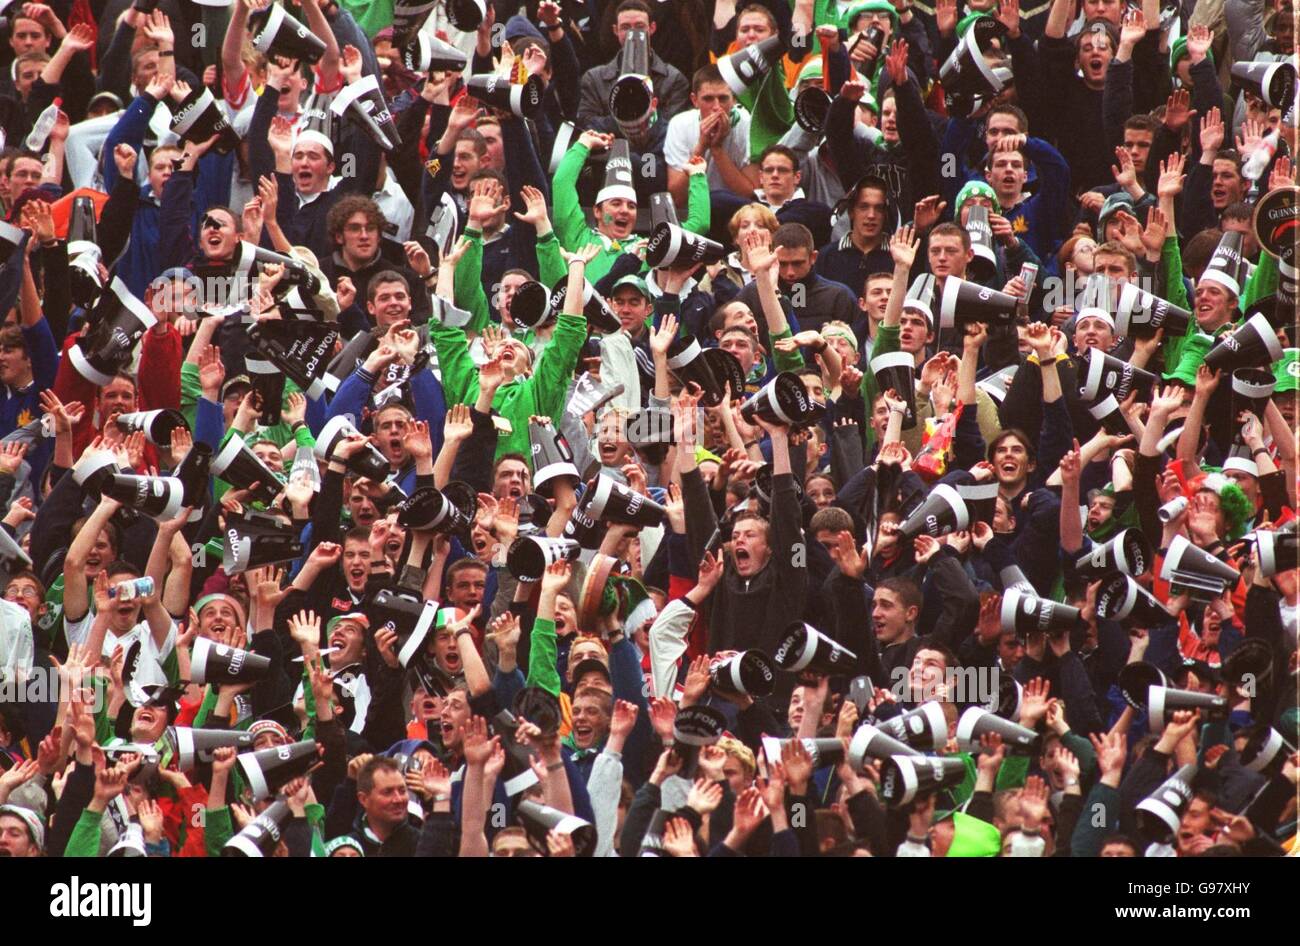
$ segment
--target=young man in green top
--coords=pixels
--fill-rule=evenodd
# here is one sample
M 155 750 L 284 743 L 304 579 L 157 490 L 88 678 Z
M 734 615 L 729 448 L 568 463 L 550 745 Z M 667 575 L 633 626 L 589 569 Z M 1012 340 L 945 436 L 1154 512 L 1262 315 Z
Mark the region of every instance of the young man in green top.
M 637 200 L 629 168 L 619 175 L 615 184 L 617 151 L 611 150 L 611 164 L 607 166 L 606 184 L 597 195 L 595 203 L 596 227 L 588 226 L 578 199 L 577 188 L 578 176 L 590 153 L 597 149 L 612 149 L 616 142 L 613 135 L 588 131 L 583 133 L 562 159 L 555 173 L 552 191 L 554 203 L 555 228 L 562 249 L 573 252 L 591 244 L 598 248 L 587 269 L 587 278 L 594 283 L 607 273 L 616 257 L 627 252 L 636 252 L 645 242 L 645 238 L 635 235 Z M 681 225 L 685 230 L 702 235 L 708 232 L 711 218 L 705 161 L 696 157 L 686 164 L 688 176 L 688 215 Z

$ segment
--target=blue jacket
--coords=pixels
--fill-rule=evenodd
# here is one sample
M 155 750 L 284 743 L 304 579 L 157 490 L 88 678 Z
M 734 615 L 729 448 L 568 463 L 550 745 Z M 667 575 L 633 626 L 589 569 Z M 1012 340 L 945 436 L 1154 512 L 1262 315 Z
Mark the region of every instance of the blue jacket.
M 4 385 L 0 401 L 0 437 L 8 435 L 18 428 L 40 416 L 42 412 L 39 402 L 40 392 L 53 386 L 60 355 L 48 323 L 42 317 L 34 326 L 22 328 L 33 371 L 33 381 L 21 390 Z
M 446 410 L 445 397 L 441 386 L 430 370 L 412 372 L 409 383 L 414 403 L 416 418 L 429 424 L 435 458 L 441 449 L 443 438 L 443 423 Z M 328 408 L 326 420 L 341 415 L 348 415 L 354 425 L 360 427 L 364 409 L 372 406 L 372 391 L 375 380 L 363 367 L 357 367 L 340 385 Z M 414 489 L 414 472 L 409 475 L 410 489 Z M 407 489 L 406 476 L 401 485 Z M 319 429 L 314 429 L 313 433 L 319 435 Z

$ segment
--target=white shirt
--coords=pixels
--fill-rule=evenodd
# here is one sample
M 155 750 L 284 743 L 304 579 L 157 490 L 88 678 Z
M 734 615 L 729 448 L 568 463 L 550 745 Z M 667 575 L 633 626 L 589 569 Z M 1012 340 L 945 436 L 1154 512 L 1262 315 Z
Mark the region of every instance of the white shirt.
M 22 680 L 29 676 L 32 667 L 34 652 L 34 644 L 29 611 L 17 603 L 0 598 L 0 681 L 10 683 Z
M 105 633 L 101 655 L 110 660 L 116 647 L 121 646 L 124 652 L 139 639 L 141 643 L 141 657 L 151 657 L 160 664 L 175 648 L 177 629 L 175 622 L 169 619 L 169 629 L 167 637 L 161 649 L 156 646 L 147 621 L 141 621 L 120 637 L 109 630 Z M 74 622 L 65 619 L 66 636 L 69 643 L 84 644 L 89 637 L 95 614 L 93 606 L 81 620 Z
M 671 119 L 667 131 L 664 146 L 664 158 L 670 168 L 684 172 L 687 164 L 699 139 L 700 123 L 700 113 L 698 109 L 691 109 L 678 114 Z M 750 115 L 742 108 L 737 107 L 738 119 L 733 125 L 725 143 L 726 151 L 738 169 L 748 164 L 750 125 Z M 711 189 L 726 190 L 726 185 L 711 156 L 706 153 L 707 177 Z

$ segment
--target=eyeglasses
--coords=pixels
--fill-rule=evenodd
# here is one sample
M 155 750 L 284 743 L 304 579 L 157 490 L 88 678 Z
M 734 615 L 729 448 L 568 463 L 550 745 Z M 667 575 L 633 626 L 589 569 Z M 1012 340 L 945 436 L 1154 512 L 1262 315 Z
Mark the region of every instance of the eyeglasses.
M 760 167 L 760 173 L 767 175 L 789 175 L 794 173 L 794 169 L 781 166 Z
M 347 224 L 344 228 L 344 232 L 352 234 L 378 233 L 379 227 L 368 224 Z
M 11 599 L 18 597 L 32 599 L 36 599 L 40 598 L 40 592 L 36 589 L 31 587 L 15 586 L 10 586 L 4 593 L 5 599 Z

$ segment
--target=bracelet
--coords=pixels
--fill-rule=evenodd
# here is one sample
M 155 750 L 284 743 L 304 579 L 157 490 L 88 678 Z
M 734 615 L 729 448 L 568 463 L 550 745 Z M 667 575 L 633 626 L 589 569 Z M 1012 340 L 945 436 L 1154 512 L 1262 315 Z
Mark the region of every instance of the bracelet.
M 437 794 L 432 797 L 432 801 L 436 804 L 446 802 L 450 800 L 450 796 L 445 794 Z
M 455 634 L 455 638 L 458 640 L 460 636 L 467 634 L 473 634 L 469 627 L 458 629 Z
M 548 772 L 560 770 L 560 769 L 564 768 L 564 764 L 562 760 L 557 762 L 553 763 L 547 765 L 547 770 Z
M 1268 449 L 1264 447 L 1260 447 L 1253 450 L 1251 455 L 1252 459 L 1260 454 L 1271 455 Z
M 1078 786 L 1079 782 L 1078 778 L 1071 777 L 1064 780 L 1064 787 L 1069 788 Z
M 174 57 L 174 50 L 159 50 L 158 54 L 160 58 L 167 57 Z
M 742 446 L 747 449 L 750 447 L 759 445 L 759 440 L 751 440 L 753 441 L 745 442 Z
M 291 427 L 291 432 L 295 433 L 301 428 L 306 428 L 308 425 L 303 421 L 295 421 Z

